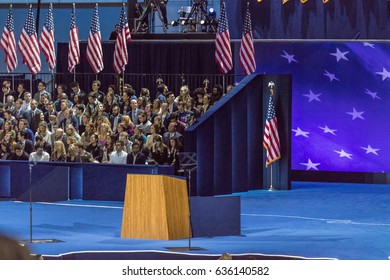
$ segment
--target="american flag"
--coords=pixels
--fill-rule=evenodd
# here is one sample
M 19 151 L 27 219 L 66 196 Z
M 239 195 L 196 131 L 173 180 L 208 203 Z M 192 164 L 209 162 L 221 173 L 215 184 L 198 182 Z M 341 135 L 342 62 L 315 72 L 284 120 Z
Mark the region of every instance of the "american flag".
M 54 24 L 53 19 L 52 6 L 50 5 L 43 27 L 42 33 L 39 41 L 41 49 L 44 54 L 49 65 L 49 70 L 55 69 L 56 61 L 55 47 L 54 42 L 55 42 L 54 35 Z
M 230 36 L 228 27 L 228 23 L 225 8 L 225 3 L 222 3 L 220 19 L 219 18 L 218 30 L 216 36 L 216 41 L 215 60 L 223 74 L 227 73 L 227 72 L 233 68 L 232 53 L 230 43 Z
M 16 49 L 16 45 L 14 33 L 14 23 L 13 19 L 12 10 L 10 9 L 8 13 L 6 21 L 1 38 L 0 44 L 4 51 L 5 55 L 5 62 L 7 66 L 7 71 L 10 72 L 14 70 L 17 66 L 18 65 Z
M 38 73 L 41 69 L 40 53 L 34 18 L 32 6 L 30 6 L 26 20 L 24 26 L 22 30 L 20 39 L 18 43 L 19 50 L 22 56 L 23 60 L 23 64 L 25 64 L 31 73 L 34 74 Z
M 253 40 L 251 21 L 251 17 L 249 7 L 249 1 L 248 4 L 247 10 L 244 21 L 244 27 L 242 37 L 242 39 L 239 56 L 240 54 L 240 63 L 243 70 L 246 75 L 248 75 L 254 72 L 255 72 L 256 68 L 255 53 L 254 49 Z
M 271 95 L 270 95 L 268 108 L 265 126 L 264 132 L 263 145 L 266 150 L 266 167 L 277 160 L 281 158 L 280 148 L 280 144 L 278 130 L 277 119 L 273 99 L 273 91 L 271 88 Z
M 73 6 L 70 23 L 70 33 L 69 37 L 68 54 L 68 68 L 69 72 L 74 73 L 75 67 L 80 61 L 80 53 L 79 44 L 78 27 L 76 26 L 75 19 L 75 7 Z
M 115 73 L 118 74 L 122 73 L 124 69 L 126 64 L 128 63 L 128 59 L 127 42 L 131 41 L 131 37 L 127 19 L 125 12 L 124 6 L 123 4 L 121 11 L 121 13 L 119 21 L 119 27 L 117 39 L 116 39 L 114 55 L 113 66 Z
M 90 30 L 88 40 L 86 53 L 87 59 L 94 73 L 96 74 L 100 72 L 104 69 L 103 60 L 103 56 L 101 38 L 99 18 L 98 11 L 98 7 L 96 4 L 94 11 Z

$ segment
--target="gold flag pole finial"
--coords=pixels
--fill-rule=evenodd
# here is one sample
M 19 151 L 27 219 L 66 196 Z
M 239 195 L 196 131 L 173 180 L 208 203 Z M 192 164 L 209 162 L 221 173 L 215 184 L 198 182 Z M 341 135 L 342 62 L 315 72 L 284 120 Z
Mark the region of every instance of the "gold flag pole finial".
M 268 87 L 270 91 L 271 95 L 275 94 L 274 93 L 274 91 L 275 83 L 272 81 L 271 81 L 268 83 Z

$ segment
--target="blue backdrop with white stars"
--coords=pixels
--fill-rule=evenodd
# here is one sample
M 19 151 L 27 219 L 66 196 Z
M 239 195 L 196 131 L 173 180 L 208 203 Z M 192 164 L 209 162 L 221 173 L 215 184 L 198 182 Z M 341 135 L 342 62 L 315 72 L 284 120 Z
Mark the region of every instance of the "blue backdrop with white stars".
M 337 42 L 317 41 L 294 41 L 290 43 L 267 42 L 255 44 L 258 73 L 265 73 L 292 74 L 293 85 L 292 104 L 292 170 L 299 170 L 375 172 L 390 172 L 390 44 L 384 42 L 342 41 Z

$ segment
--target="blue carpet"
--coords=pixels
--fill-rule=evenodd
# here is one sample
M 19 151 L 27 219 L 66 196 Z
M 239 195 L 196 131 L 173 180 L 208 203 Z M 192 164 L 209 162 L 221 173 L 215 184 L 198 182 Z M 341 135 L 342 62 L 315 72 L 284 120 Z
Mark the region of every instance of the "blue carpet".
M 191 239 L 191 246 L 205 249 L 172 254 L 167 248 L 172 247 L 188 247 L 188 239 L 168 241 L 131 239 L 120 238 L 120 234 L 123 203 L 108 201 L 66 201 L 54 203 L 33 203 L 33 239 L 57 239 L 64 242 L 52 243 L 26 243 L 33 253 L 43 255 L 46 259 L 54 258 L 116 259 L 131 258 L 138 259 L 208 258 L 215 259 L 224 252 L 229 252 L 237 258 L 248 254 L 255 258 L 275 259 L 280 258 L 333 258 L 345 260 L 388 260 L 390 255 L 390 187 L 386 185 L 312 183 L 294 182 L 291 191 L 270 191 L 263 190 L 234 194 L 241 196 L 241 236 L 196 237 Z M 10 201 L 0 201 L 0 232 L 11 235 L 20 240 L 29 240 L 29 203 Z

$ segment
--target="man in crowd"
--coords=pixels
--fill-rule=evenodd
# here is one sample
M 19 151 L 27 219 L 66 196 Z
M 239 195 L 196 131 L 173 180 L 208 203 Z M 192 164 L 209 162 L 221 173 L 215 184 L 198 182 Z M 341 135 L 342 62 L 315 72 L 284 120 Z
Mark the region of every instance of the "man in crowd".
M 126 164 L 128 154 L 123 150 L 124 148 L 124 142 L 120 140 L 117 140 L 115 144 L 115 146 L 116 150 L 111 153 L 109 163 L 112 164 Z
M 47 162 L 50 160 L 50 156 L 48 152 L 44 151 L 42 146 L 41 145 L 37 143 L 35 146 L 35 152 L 32 152 L 29 157 L 29 161 L 36 162 Z

